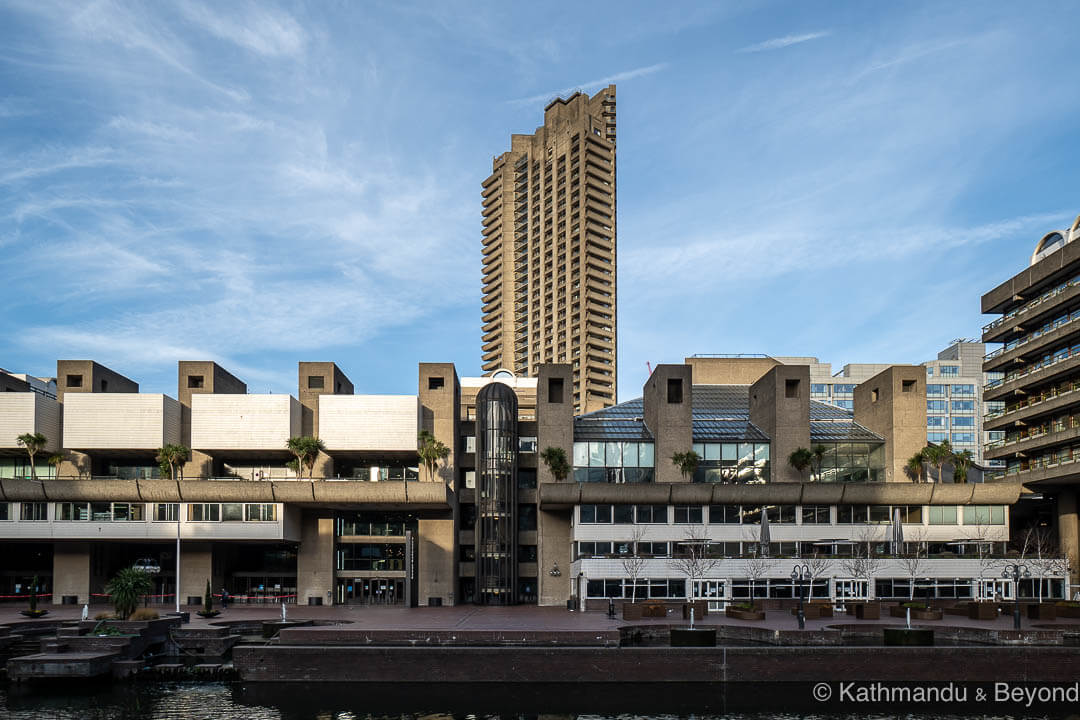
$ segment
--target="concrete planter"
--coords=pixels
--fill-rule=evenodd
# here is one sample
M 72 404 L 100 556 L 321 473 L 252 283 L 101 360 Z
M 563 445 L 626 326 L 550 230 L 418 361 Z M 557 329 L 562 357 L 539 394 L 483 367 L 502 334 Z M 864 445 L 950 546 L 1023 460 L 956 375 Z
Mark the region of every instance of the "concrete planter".
M 967 605 L 967 615 L 969 619 L 978 620 L 995 620 L 998 616 L 998 609 L 996 603 L 978 602 L 972 602 Z
M 622 618 L 625 620 L 640 620 L 643 616 L 643 605 L 636 603 L 623 603 L 622 608 Z
M 672 647 L 716 647 L 716 628 L 672 628 L 670 632 L 670 642 Z
M 1027 605 L 1027 619 L 1044 621 L 1057 619 L 1058 614 L 1056 605 L 1049 603 L 1037 603 Z
M 1080 619 L 1080 605 L 1057 605 L 1057 613 L 1058 617 L 1065 618 Z
M 765 612 L 756 610 L 744 610 L 731 607 L 725 608 L 725 615 L 727 618 L 751 621 L 759 621 L 765 619 Z
M 665 605 L 659 604 L 646 604 L 642 606 L 642 617 L 646 617 L 667 618 L 667 609 Z
M 853 610 L 854 616 L 860 620 L 876 620 L 880 619 L 881 607 L 879 603 L 848 603 L 849 612 Z
M 689 602 L 682 604 L 682 613 L 683 619 L 690 620 L 690 609 L 694 608 L 694 615 L 695 619 L 700 619 L 706 617 L 708 613 L 708 601 L 702 600 Z
M 883 632 L 884 646 L 934 646 L 934 631 L 929 629 L 884 628 Z

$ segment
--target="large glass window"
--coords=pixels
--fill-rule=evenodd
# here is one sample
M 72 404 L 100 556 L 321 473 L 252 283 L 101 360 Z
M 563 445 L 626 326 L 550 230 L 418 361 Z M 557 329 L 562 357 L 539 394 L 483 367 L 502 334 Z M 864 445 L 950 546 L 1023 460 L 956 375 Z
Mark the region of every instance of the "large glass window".
M 953 413 L 961 412 L 964 413 L 975 411 L 975 400 L 953 400 L 951 404 Z
M 179 508 L 179 504 L 175 503 L 157 503 L 153 505 L 153 521 L 161 521 L 176 522 L 178 518 Z
M 0 521 L 8 521 L 12 519 L 11 508 L 11 503 L 4 502 L 0 502 Z
M 59 521 L 88 521 L 90 517 L 89 503 L 67 503 L 55 503 L 55 519 Z
M 574 469 L 573 473 L 575 482 L 612 483 L 647 483 L 653 481 L 654 452 L 652 443 L 620 442 L 588 442 L 580 441 L 574 443 Z
M 884 480 L 884 446 L 876 443 L 817 443 L 824 446 L 826 451 L 821 461 L 821 468 L 814 467 L 809 478 L 813 481 L 828 482 L 879 482 Z
M 974 416 L 960 416 L 952 418 L 952 425 L 954 428 L 967 427 L 971 428 L 975 427 L 975 420 Z
M 943 400 L 927 400 L 927 413 L 945 413 L 947 410 L 947 401 Z
M 22 502 L 20 518 L 23 521 L 47 521 L 47 503 L 43 502 Z
M 801 514 L 802 524 L 830 524 L 830 505 L 803 505 L 801 508 Z
M 1005 506 L 969 505 L 963 507 L 963 520 L 965 525 L 1001 525 L 1005 524 Z
M 927 384 L 926 388 L 928 397 L 942 397 L 946 396 L 947 392 L 946 390 L 947 386 L 943 384 Z
M 939 443 L 947 439 L 948 439 L 948 433 L 944 432 L 937 431 L 927 432 L 927 439 L 929 443 Z
M 869 522 L 869 514 L 868 507 L 864 505 L 839 505 L 837 508 L 837 520 L 838 524 L 864 524 Z
M 976 442 L 975 433 L 969 432 L 954 432 L 951 437 L 952 437 L 951 442 L 955 445 L 974 445 Z
M 741 509 L 739 505 L 712 505 L 709 511 L 709 520 L 710 524 L 740 524 L 741 520 Z
M 579 516 L 581 524 L 610 524 L 612 521 L 612 505 L 580 505 Z
M 946 428 L 948 425 L 947 417 L 943 416 L 927 416 L 927 426 L 930 428 Z
M 621 505 L 613 505 L 613 520 L 615 524 L 634 524 L 634 505 Z
M 975 396 L 975 386 L 972 384 L 954 384 L 951 387 L 952 396 L 956 397 L 961 396 L 966 397 Z
M 675 524 L 699 524 L 703 522 L 703 506 L 674 506 L 673 517 Z
M 929 506 L 928 511 L 928 519 L 930 525 L 957 525 L 957 510 L 956 506 Z
M 668 506 L 664 505 L 638 505 L 636 508 L 636 516 L 638 524 L 666 524 L 668 517 Z
M 403 571 L 405 560 L 405 545 L 401 543 L 342 543 L 337 546 L 336 558 L 337 562 L 336 570 L 348 571 Z
M 766 443 L 695 443 L 692 448 L 702 459 L 693 478 L 694 482 L 760 484 L 770 480 L 770 445 Z
M 959 366 L 946 365 L 942 365 L 940 368 L 940 375 L 944 377 L 947 376 L 958 376 L 960 370 Z

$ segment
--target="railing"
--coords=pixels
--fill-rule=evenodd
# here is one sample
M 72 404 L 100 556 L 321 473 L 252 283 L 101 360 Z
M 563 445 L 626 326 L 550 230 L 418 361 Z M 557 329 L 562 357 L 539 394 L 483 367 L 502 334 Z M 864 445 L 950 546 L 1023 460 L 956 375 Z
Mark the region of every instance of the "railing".
M 1028 334 L 1010 343 L 1006 343 L 996 350 L 984 355 L 984 360 L 989 360 L 1001 354 L 1023 346 L 1030 342 L 1072 323 L 1080 319 L 1080 309 L 1069 314 L 1065 320 L 1059 323 L 1055 321 L 1049 329 L 1041 329 Z
M 1064 292 L 1073 286 L 1080 285 L 1080 277 L 1070 279 L 1067 283 L 1055 288 L 1023 306 L 1011 312 L 1005 314 L 1000 318 L 989 323 L 982 328 L 984 333 L 999 326 L 1007 321 L 1025 314 L 1050 299 Z
M 1080 356 L 1080 352 L 1074 352 L 1073 348 L 1064 349 L 1064 354 L 1059 356 L 1060 350 L 1058 353 L 1054 353 L 1054 357 L 1049 361 L 1040 363 L 1027 369 L 1020 373 L 1005 377 L 999 380 L 995 380 L 984 385 L 984 391 L 989 390 L 1004 384 L 1012 382 L 1075 357 Z
M 984 474 L 984 479 L 999 480 L 1006 477 L 1022 475 L 1034 471 L 1080 463 L 1080 457 L 1074 457 L 1072 458 L 1054 461 L 1032 460 L 1028 468 L 1022 468 L 1018 467 L 990 472 Z
M 984 416 L 984 420 L 990 420 L 1023 410 L 1074 392 L 1080 388 L 1080 381 L 1072 381 L 1072 386 L 1069 390 L 1060 391 L 1054 388 L 1050 394 L 1042 395 L 1022 400 L 1011 408 L 1007 407 L 1002 410 L 988 413 Z

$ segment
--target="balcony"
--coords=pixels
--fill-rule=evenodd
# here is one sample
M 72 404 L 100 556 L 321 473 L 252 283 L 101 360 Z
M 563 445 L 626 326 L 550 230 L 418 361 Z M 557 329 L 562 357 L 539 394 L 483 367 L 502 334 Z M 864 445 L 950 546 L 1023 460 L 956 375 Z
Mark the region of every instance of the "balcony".
M 48 441 L 45 451 L 49 453 L 57 451 L 60 447 L 60 406 L 56 400 L 35 392 L 9 392 L 0 394 L 0 449 L 10 449 L 24 452 L 17 440 L 18 436 L 27 433 L 42 433 Z
M 193 449 L 206 450 L 285 450 L 289 438 L 299 436 L 301 429 L 299 401 L 289 395 L 252 395 L 198 394 L 192 396 L 191 425 L 191 443 Z
M 1067 349 L 1064 354 L 1060 354 L 1048 361 L 1031 367 L 1022 372 L 988 384 L 984 386 L 984 401 L 999 400 L 1027 385 L 1029 386 L 1038 382 L 1044 382 L 1063 373 L 1080 368 L 1080 351 L 1074 352 Z
M 1019 330 L 1019 322 L 1028 321 L 1038 325 L 1042 316 L 1051 314 L 1061 303 L 1080 297 L 1080 276 L 1055 287 L 1017 309 L 1007 313 L 983 327 L 982 342 L 1000 342 L 1012 332 Z
M 68 393 L 63 404 L 63 447 L 75 450 L 154 450 L 166 444 L 180 444 L 180 404 L 172 398 L 162 394 L 118 393 Z M 219 397 L 207 395 L 195 397 Z
M 1080 308 L 1037 331 L 1028 334 L 1014 341 L 1008 342 L 1000 348 L 986 355 L 983 367 L 984 372 L 1002 370 L 1011 362 L 1023 362 L 1031 356 L 1040 354 L 1048 346 L 1062 341 L 1071 335 L 1080 331 Z
M 1062 387 L 1055 387 L 1038 395 L 1023 398 L 1016 404 L 1001 411 L 987 414 L 984 418 L 984 430 L 997 430 L 1002 429 L 1016 422 L 1026 421 L 1038 416 L 1060 410 L 1080 401 L 1080 396 L 1077 392 L 1080 388 L 1080 381 L 1069 381 Z
M 420 405 L 416 395 L 323 395 L 319 403 L 319 434 L 329 451 L 341 450 L 360 451 L 393 451 L 416 452 Z

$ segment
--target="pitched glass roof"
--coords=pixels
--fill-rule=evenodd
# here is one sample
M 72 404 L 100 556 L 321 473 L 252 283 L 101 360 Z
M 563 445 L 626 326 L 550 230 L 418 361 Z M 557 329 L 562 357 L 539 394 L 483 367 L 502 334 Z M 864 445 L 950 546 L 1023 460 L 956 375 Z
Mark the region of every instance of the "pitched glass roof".
M 694 385 L 692 393 L 693 403 L 692 412 L 693 442 L 752 441 L 767 441 L 771 438 L 749 420 L 749 385 Z M 574 439 L 581 441 L 593 440 L 632 441 L 652 440 L 653 436 L 643 419 L 644 412 L 643 399 L 636 398 L 608 408 L 576 417 L 574 421 Z M 812 442 L 834 442 L 847 441 L 880 442 L 884 439 L 855 422 L 851 411 L 811 399 L 810 404 L 810 433 Z

